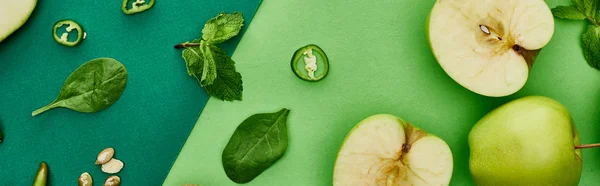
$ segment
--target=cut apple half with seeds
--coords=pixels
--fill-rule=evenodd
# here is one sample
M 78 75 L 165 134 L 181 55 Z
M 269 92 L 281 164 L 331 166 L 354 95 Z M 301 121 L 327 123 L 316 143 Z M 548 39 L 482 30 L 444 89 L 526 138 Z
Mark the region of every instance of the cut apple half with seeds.
M 520 90 L 525 84 L 528 78 L 530 70 L 540 50 L 548 44 L 554 34 L 554 19 L 550 9 L 543 0 L 437 0 L 429 16 L 427 29 L 430 45 L 435 57 L 443 69 L 454 81 L 473 92 L 486 96 L 495 97 L 508 96 Z
M 333 186 L 402 186 L 449 185 L 453 170 L 453 159 L 451 151 L 445 141 L 395 116 L 386 114 L 380 114 L 366 118 L 355 126 L 347 136 L 338 154 L 335 164 L 333 182 Z

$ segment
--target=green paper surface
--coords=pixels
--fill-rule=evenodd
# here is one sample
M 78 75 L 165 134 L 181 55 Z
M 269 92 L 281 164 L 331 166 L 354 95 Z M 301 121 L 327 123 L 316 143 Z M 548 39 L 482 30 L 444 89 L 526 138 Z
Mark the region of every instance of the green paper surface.
M 244 79 L 244 98 L 243 102 L 227 103 L 210 99 L 165 182 L 165 186 L 178 186 L 185 183 L 194 183 L 204 185 L 237 185 L 226 177 L 221 162 L 222 152 L 235 128 L 246 118 L 255 113 L 274 112 L 281 108 L 291 109 L 288 122 L 289 147 L 283 158 L 247 185 L 300 186 L 331 185 L 334 164 L 339 147 L 350 129 L 361 120 L 374 114 L 387 113 L 401 117 L 442 138 L 450 145 L 454 158 L 454 170 L 451 185 L 473 185 L 468 168 L 469 151 L 467 137 L 472 126 L 487 113 L 502 104 L 517 98 L 530 95 L 541 95 L 550 97 L 562 103 L 568 108 L 576 123 L 583 143 L 600 142 L 600 107 L 600 72 L 588 66 L 582 54 L 581 35 L 587 22 L 556 20 L 556 29 L 552 40 L 538 57 L 526 86 L 516 94 L 502 98 L 493 98 L 477 95 L 462 87 L 446 75 L 432 55 L 425 33 L 426 20 L 435 0 L 378 1 L 310 0 L 264 1 L 233 57 Z M 296 77 L 291 70 L 289 62 L 295 50 L 310 43 L 319 45 L 328 55 L 330 62 L 330 73 L 324 80 L 317 82 L 306 82 Z M 580 185 L 596 185 L 600 180 L 600 149 L 584 149 L 583 154 L 583 172 Z M 547 0 L 550 7 L 571 4 L 569 0 Z
M 245 24 L 249 24 L 261 0 L 205 0 L 157 1 L 152 9 L 133 15 L 125 15 L 121 10 L 121 1 L 79 1 L 75 0 L 53 1 L 40 0 L 33 14 L 24 26 L 0 44 L 0 127 L 5 137 L 0 146 L 0 185 L 28 185 L 32 183 L 40 161 L 48 163 L 50 185 L 76 185 L 79 174 L 89 172 L 98 186 L 110 175 L 101 172 L 100 166 L 94 165 L 98 152 L 112 146 L 116 152 L 115 158 L 122 160 L 125 165 L 119 175 L 123 185 L 158 185 L 162 184 L 205 104 L 208 98 L 205 92 L 193 77 L 188 76 L 184 61 L 181 56 L 182 49 L 173 49 L 175 44 L 199 38 L 205 22 L 223 11 L 228 12 L 239 11 L 244 14 Z M 85 62 L 98 57 L 112 57 L 124 64 L 129 73 L 127 87 L 118 101 L 107 109 L 93 114 L 81 113 L 62 108 L 53 109 L 35 117 L 31 117 L 31 112 L 53 101 L 70 73 Z M 87 31 L 87 38 L 78 46 L 71 48 L 56 44 L 51 34 L 54 23 L 62 19 L 74 19 Z M 221 46 L 231 55 L 247 27 L 245 25 L 241 34 Z

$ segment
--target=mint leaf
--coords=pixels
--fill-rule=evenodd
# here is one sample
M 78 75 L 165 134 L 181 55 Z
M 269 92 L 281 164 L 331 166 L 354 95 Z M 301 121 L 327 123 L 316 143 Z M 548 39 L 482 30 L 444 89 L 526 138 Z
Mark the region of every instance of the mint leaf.
M 186 64 L 188 75 L 192 76 L 198 79 L 201 78 L 195 74 L 201 74 L 203 69 L 203 66 L 204 56 L 200 50 L 200 47 L 187 47 L 183 50 L 182 55 L 183 59 L 184 58 Z M 192 41 L 192 43 L 200 43 L 200 39 L 197 39 Z M 187 44 L 190 42 L 187 42 L 183 44 Z
M 584 56 L 587 61 L 589 65 L 599 70 L 600 70 L 600 27 L 596 25 L 588 25 L 588 27 L 582 38 L 583 40 L 583 50 Z
M 193 46 L 187 47 L 183 50 L 182 55 L 186 63 L 188 75 L 195 77 L 200 83 L 202 87 L 204 87 L 213 83 L 217 76 L 216 66 L 215 61 L 210 53 L 206 52 L 206 50 L 210 50 L 209 45 L 199 39 L 197 39 L 192 41 L 192 43 L 200 43 L 199 46 Z M 189 42 L 184 43 L 189 45 Z
M 585 11 L 585 5 L 584 0 L 572 0 L 572 1 L 576 6 L 580 12 L 584 13 Z
M 215 61 L 216 71 L 219 75 L 214 80 L 212 84 L 203 86 L 209 95 L 216 98 L 227 101 L 240 100 L 242 99 L 242 93 L 243 89 L 241 76 L 242 75 L 235 70 L 235 62 L 223 51 L 216 46 L 206 45 L 208 47 L 205 53 L 200 52 L 200 47 L 188 47 L 183 51 L 182 55 L 185 60 L 189 75 L 195 77 L 198 82 L 202 85 L 201 75 L 203 71 L 206 60 L 204 60 L 204 54 L 208 54 L 212 56 Z M 192 42 L 196 42 L 200 40 L 195 40 Z
M 227 14 L 222 12 L 215 17 L 211 19 L 206 22 L 202 31 L 202 39 L 206 41 L 210 44 L 218 44 L 223 42 L 239 34 L 240 30 L 243 25 L 244 19 L 241 12 L 235 12 L 231 14 Z
M 596 9 L 595 6 L 597 0 L 583 0 L 583 13 L 589 17 L 594 18 L 593 14 L 595 13 L 594 9 Z
M 204 62 L 203 69 L 200 81 L 202 86 L 204 86 L 211 85 L 217 77 L 217 73 L 215 61 L 211 52 L 210 53 L 211 48 L 205 41 L 201 41 L 199 48 L 204 57 Z
M 227 53 L 215 46 L 210 47 L 210 52 L 214 59 L 216 63 L 216 70 L 219 75 L 214 81 L 211 85 L 206 86 L 205 88 L 209 95 L 219 99 L 229 101 L 238 100 L 242 100 L 242 95 L 243 87 L 242 78 L 240 73 L 236 71 L 235 67 L 235 63 L 227 54 Z
M 553 15 L 556 17 L 566 19 L 577 20 L 581 20 L 586 19 L 586 17 L 577 7 L 573 6 L 557 6 L 551 10 Z
M 598 21 L 600 20 L 599 3 L 597 0 L 573 0 L 573 1 L 581 12 L 587 17 L 589 21 L 597 25 L 598 25 Z

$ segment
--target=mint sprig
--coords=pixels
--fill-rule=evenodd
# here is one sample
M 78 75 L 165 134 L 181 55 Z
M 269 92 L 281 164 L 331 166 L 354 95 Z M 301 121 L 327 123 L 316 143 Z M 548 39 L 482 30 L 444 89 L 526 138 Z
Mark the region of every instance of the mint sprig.
M 239 34 L 244 22 L 242 13 L 236 12 L 229 14 L 222 12 L 215 17 L 206 22 L 202 31 L 202 38 L 176 45 L 175 48 L 185 48 L 182 53 L 182 56 L 185 61 L 188 74 L 196 79 L 199 83 L 206 91 L 212 97 L 227 101 L 241 100 L 243 88 L 242 84 L 241 75 L 235 69 L 235 63 L 230 56 L 216 45 L 225 42 Z
M 583 51 L 585 59 L 590 66 L 599 70 L 600 70 L 600 23 L 598 22 L 600 19 L 600 1 L 596 0 L 573 0 L 574 6 L 564 6 L 560 5 L 556 7 L 551 10 L 553 15 L 558 18 L 564 19 L 575 20 L 583 20 L 587 19 L 592 24 L 588 25 L 587 31 L 583 33 L 582 38 Z

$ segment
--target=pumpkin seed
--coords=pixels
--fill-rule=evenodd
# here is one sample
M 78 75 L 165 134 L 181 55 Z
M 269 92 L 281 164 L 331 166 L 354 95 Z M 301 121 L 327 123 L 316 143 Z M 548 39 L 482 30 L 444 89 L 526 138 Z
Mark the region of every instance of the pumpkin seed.
M 111 160 L 113 157 L 115 152 L 113 148 L 106 148 L 98 154 L 97 159 L 95 163 L 97 165 L 104 164 Z
M 117 159 L 114 159 L 114 158 L 102 165 L 102 171 L 109 174 L 115 174 L 121 171 L 124 166 L 123 162 Z

